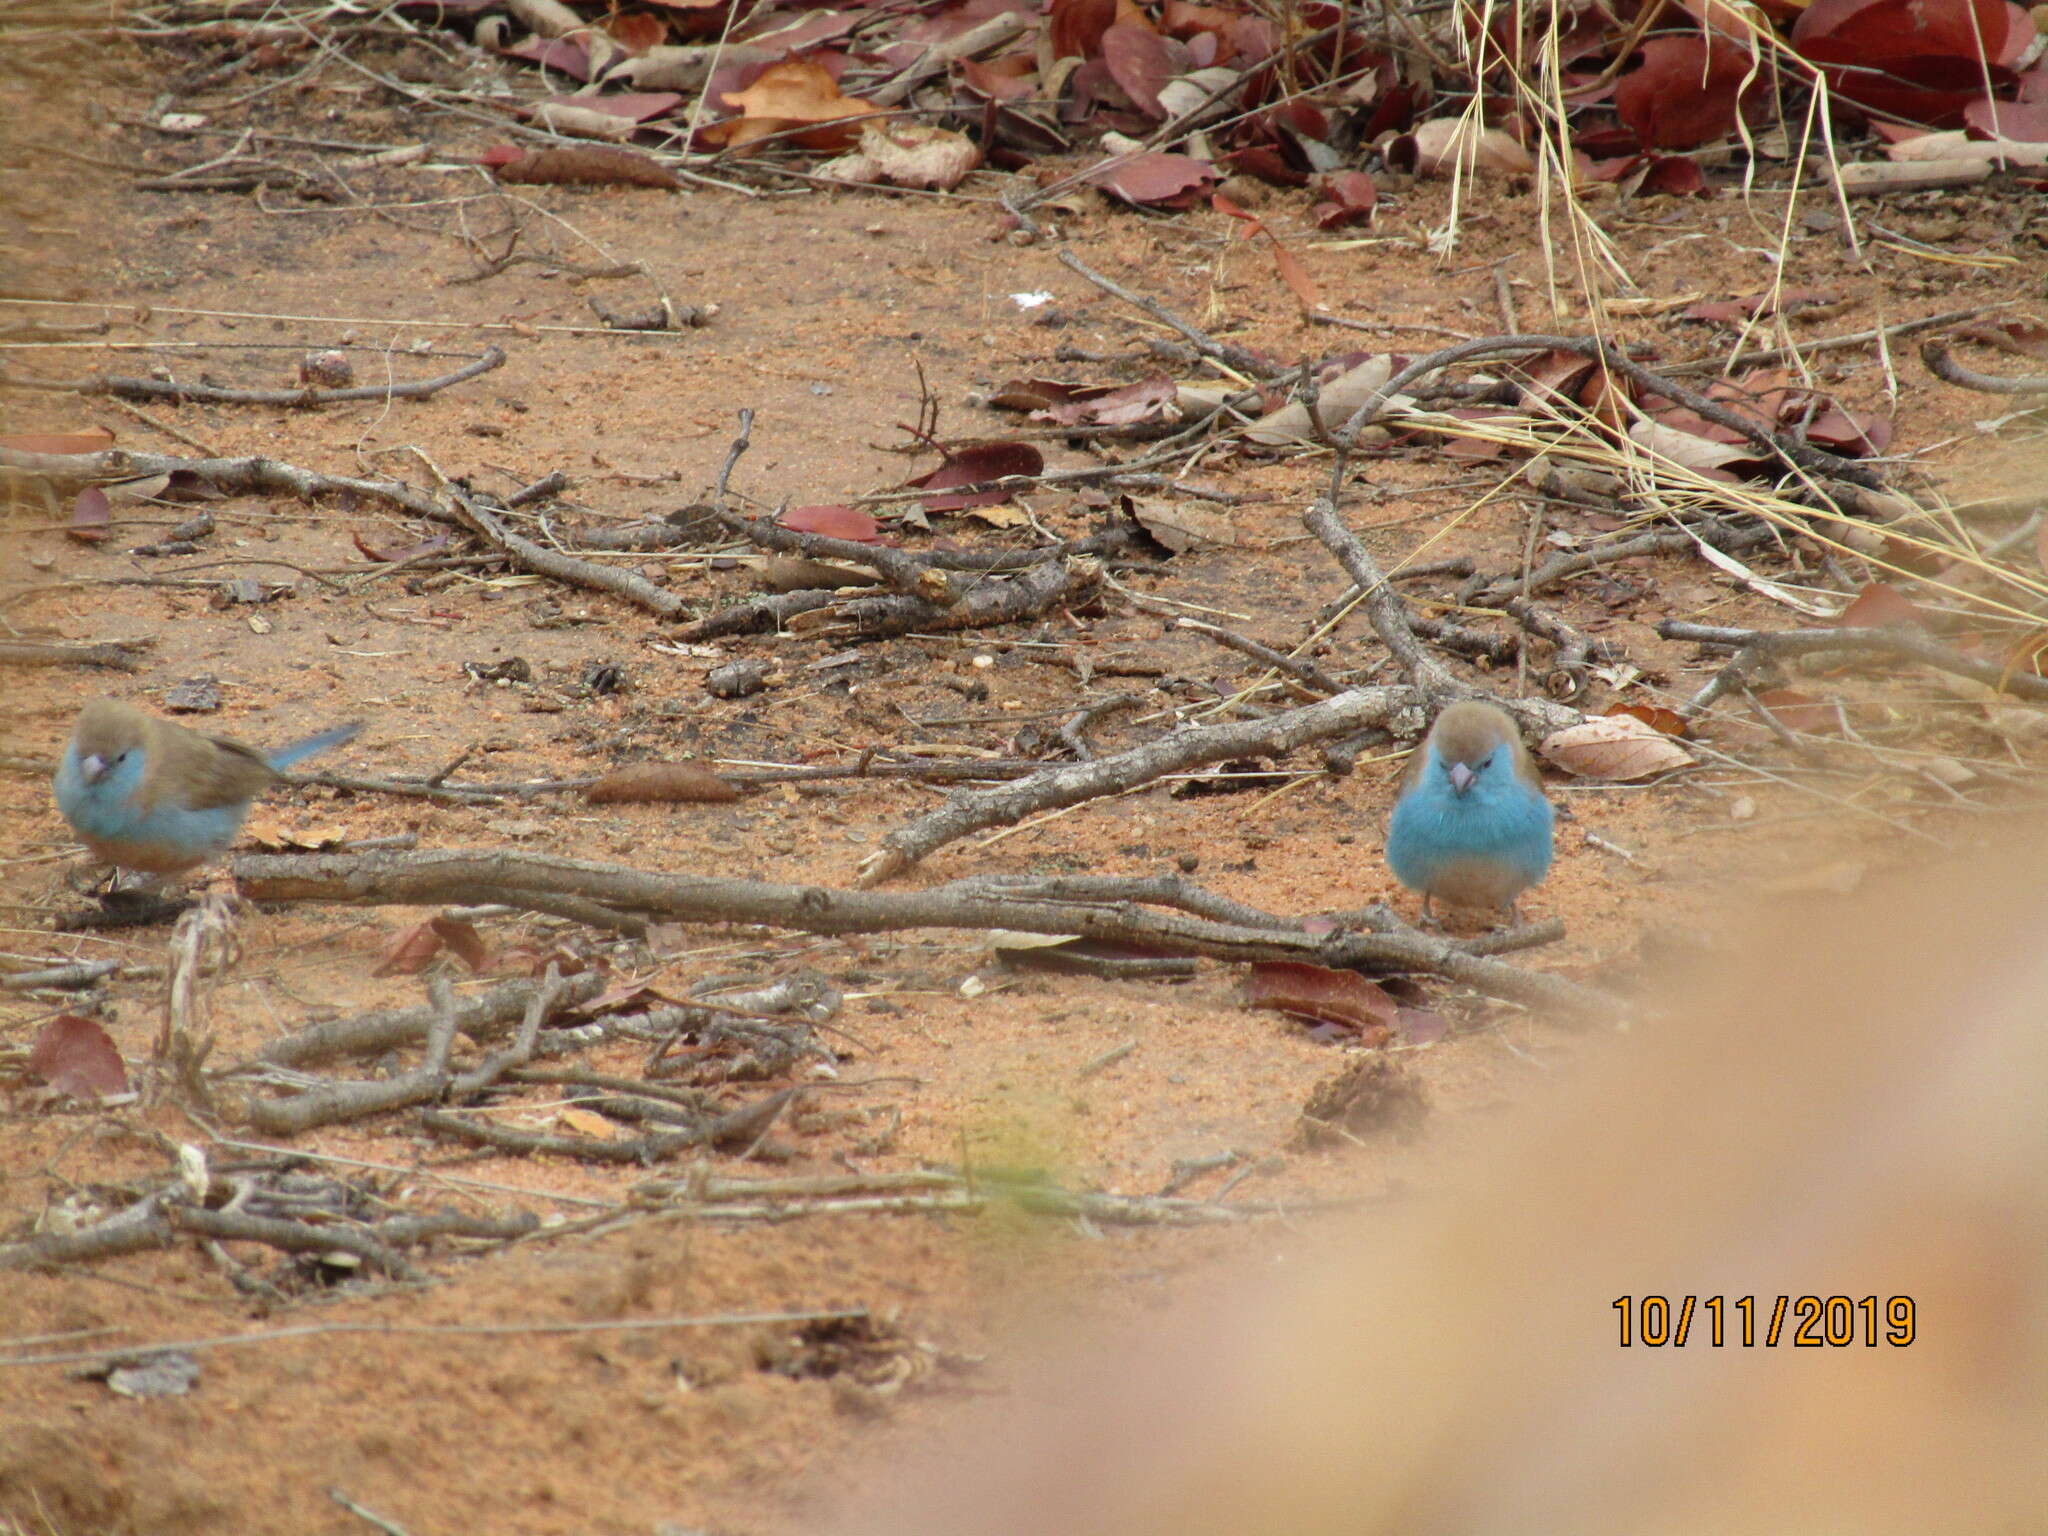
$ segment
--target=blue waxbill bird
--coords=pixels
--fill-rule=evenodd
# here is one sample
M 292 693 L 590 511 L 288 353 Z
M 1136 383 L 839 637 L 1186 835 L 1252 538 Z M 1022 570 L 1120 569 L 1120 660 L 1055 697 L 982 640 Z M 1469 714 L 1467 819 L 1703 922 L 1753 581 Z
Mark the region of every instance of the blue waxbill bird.
M 1410 758 L 1388 828 L 1386 860 L 1401 883 L 1423 895 L 1423 917 L 1430 920 L 1432 901 L 1505 910 L 1511 920 L 1518 920 L 1515 902 L 1520 893 L 1543 879 L 1552 862 L 1554 817 L 1538 773 L 1510 716 L 1492 704 L 1463 700 L 1446 707 Z
M 98 698 L 83 707 L 54 779 L 55 797 L 66 820 L 93 853 L 119 867 L 157 875 L 181 874 L 220 853 L 233 841 L 255 796 L 277 779 L 280 772 L 312 754 L 347 742 L 361 729 L 361 721 L 340 726 L 270 752 L 187 729 L 112 700 Z

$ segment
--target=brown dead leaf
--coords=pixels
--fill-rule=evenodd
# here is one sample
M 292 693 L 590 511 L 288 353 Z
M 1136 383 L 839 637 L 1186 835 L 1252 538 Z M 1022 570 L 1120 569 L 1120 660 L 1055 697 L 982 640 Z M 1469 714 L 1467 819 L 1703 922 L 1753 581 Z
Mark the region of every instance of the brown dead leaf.
M 1336 970 L 1299 962 L 1259 962 L 1250 967 L 1246 980 L 1246 1002 L 1249 1007 L 1273 1009 L 1315 1023 L 1328 1023 L 1359 1031 L 1368 1044 L 1384 1045 L 1394 1038 L 1398 1002 L 1381 987 L 1353 970 Z
M 573 1107 L 565 1107 L 557 1112 L 555 1119 L 557 1125 L 571 1133 L 597 1139 L 613 1139 L 619 1129 L 604 1116 L 595 1112 Z
M 1869 583 L 1864 586 L 1849 605 L 1833 622 L 1838 627 L 1880 627 L 1903 624 L 1925 627 L 1928 615 L 1895 587 L 1885 583 Z
M 61 1093 L 80 1100 L 97 1099 L 128 1092 L 129 1084 L 124 1061 L 107 1031 L 96 1020 L 66 1012 L 54 1017 L 39 1031 L 30 1049 L 25 1069 Z
M 1759 692 L 1755 697 L 1786 730 L 1807 734 L 1840 734 L 1844 727 L 1840 703 L 1790 689 L 1773 689 Z
M 870 514 L 846 505 L 830 504 L 788 508 L 778 516 L 777 523 L 784 528 L 852 542 L 883 543 L 879 522 Z
M 1015 441 L 996 441 L 962 445 L 948 451 L 939 468 L 906 482 L 906 487 L 936 492 L 1014 476 L 1037 476 L 1045 467 L 1042 451 L 1029 444 Z M 990 490 L 926 496 L 921 504 L 927 513 L 941 513 L 994 505 L 1008 500 L 1010 491 L 1000 488 Z
M 108 537 L 111 531 L 110 503 L 106 491 L 95 485 L 87 485 L 78 491 L 66 533 L 75 540 L 86 543 L 99 543 Z
M 1221 178 L 1212 164 L 1187 155 L 1155 152 L 1110 161 L 1085 176 L 1085 180 L 1134 205 L 1182 207 L 1190 206 L 1202 188 Z
M 1576 776 L 1617 781 L 1635 781 L 1692 765 L 1693 759 L 1685 750 L 1651 724 L 1630 715 L 1612 715 L 1591 719 L 1546 737 L 1539 746 L 1539 755 Z
M 1137 502 L 1126 498 L 1125 504 L 1133 518 L 1160 544 L 1171 553 L 1178 554 L 1196 545 L 1205 544 L 1235 547 L 1242 544 L 1233 525 L 1224 516 L 1164 500 Z
M 1389 163 L 1402 162 L 1423 177 L 1448 176 L 1461 169 L 1465 175 L 1477 172 L 1497 174 L 1528 174 L 1534 170 L 1534 162 L 1526 149 L 1502 129 L 1478 127 L 1462 117 L 1430 119 L 1388 146 Z
M 739 116 L 699 129 L 701 141 L 735 147 L 806 124 L 828 124 L 832 126 L 794 135 L 794 142 L 811 149 L 840 150 L 853 143 L 860 133 L 859 124 L 841 121 L 877 111 L 872 103 L 842 94 L 832 73 L 814 58 L 790 58 L 769 66 L 744 90 L 723 92 L 724 104 L 737 110 Z
M 1637 703 L 1618 703 L 1609 706 L 1602 714 L 1607 717 L 1627 716 L 1641 721 L 1667 736 L 1683 738 L 1690 734 L 1689 723 L 1678 712 L 1662 706 Z
M 951 190 L 981 163 L 981 151 L 974 141 L 958 131 L 927 125 L 895 122 L 862 124 L 859 146 L 848 154 L 818 166 L 818 176 L 869 184 L 883 183 L 925 190 Z

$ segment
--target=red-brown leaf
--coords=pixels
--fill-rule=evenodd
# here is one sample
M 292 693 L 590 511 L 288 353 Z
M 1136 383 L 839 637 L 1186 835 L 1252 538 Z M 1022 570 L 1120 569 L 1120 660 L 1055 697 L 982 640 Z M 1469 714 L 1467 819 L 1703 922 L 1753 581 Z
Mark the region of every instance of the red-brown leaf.
M 27 1071 L 63 1094 L 78 1099 L 102 1098 L 127 1092 L 130 1086 L 122 1056 L 105 1029 L 94 1019 L 66 1013 L 52 1019 L 38 1032 L 27 1059 Z
M 1839 703 L 1790 689 L 1774 689 L 1757 693 L 1756 698 L 1786 730 L 1810 734 L 1839 734 L 1843 725 Z
M 359 531 L 352 533 L 352 540 L 358 550 L 368 559 L 381 563 L 395 563 L 429 556 L 447 547 L 451 541 L 451 534 L 440 533 L 400 550 L 384 551 L 372 546 Z
M 400 975 L 416 975 L 425 969 L 444 946 L 444 940 L 431 919 L 412 924 L 396 933 L 387 943 L 379 962 L 371 974 L 376 977 Z
M 521 184 L 633 185 L 673 189 L 681 185 L 679 178 L 665 166 L 639 151 L 612 145 L 581 145 L 545 148 L 528 152 L 510 162 L 497 165 L 494 174 L 502 182 Z
M 1652 38 L 1642 46 L 1642 65 L 1616 82 L 1614 108 L 1645 149 L 1689 149 L 1727 136 L 1736 126 L 1739 94 L 1752 63 L 1745 51 L 1729 42 L 1696 35 Z
M 447 947 L 473 972 L 483 971 L 488 961 L 488 947 L 480 934 L 473 924 L 442 915 L 429 920 L 429 925 Z
M 1690 734 L 1689 724 L 1678 712 L 1662 706 L 1639 703 L 1616 703 L 1601 712 L 1607 716 L 1628 716 L 1644 722 L 1664 734 L 1682 739 Z
M 1324 199 L 1315 205 L 1312 216 L 1319 227 L 1327 229 L 1370 220 L 1377 202 L 1377 186 L 1370 175 L 1357 171 L 1339 171 L 1317 178 L 1312 184 Z
M 871 515 L 849 506 L 833 504 L 790 508 L 778 517 L 778 524 L 793 531 L 812 533 L 853 542 L 882 543 L 879 525 Z
M 1088 174 L 1086 180 L 1135 205 L 1156 205 L 1172 203 L 1178 199 L 1190 199 L 1203 187 L 1219 178 L 1213 165 L 1189 156 L 1169 153 L 1144 153 L 1120 162 L 1111 162 Z
M 1158 95 L 1162 87 L 1190 70 L 1191 63 L 1186 45 L 1162 36 L 1147 26 L 1123 20 L 1106 29 L 1100 41 L 1101 55 L 1112 77 L 1140 110 L 1155 118 L 1166 116 Z
M 1863 587 L 1852 602 L 1833 622 L 1836 627 L 1860 628 L 1907 624 L 1925 627 L 1927 615 L 1895 587 L 1884 583 L 1870 583 Z
M 1245 986 L 1248 1006 L 1275 1009 L 1306 1020 L 1327 1022 L 1361 1030 L 1392 1030 L 1400 1005 L 1384 989 L 1354 971 L 1330 969 L 1300 962 L 1259 962 L 1250 967 Z
M 941 466 L 926 475 L 907 481 L 907 486 L 936 492 L 1011 476 L 1035 476 L 1044 469 L 1043 453 L 1030 444 L 1010 440 L 969 445 L 949 452 Z M 986 491 L 927 496 L 922 503 L 926 512 L 951 512 L 977 506 L 995 505 L 1009 498 L 1010 491 L 997 487 Z
M 1056 59 L 1068 57 L 1091 58 L 1098 52 L 1102 39 L 1117 18 L 1118 0 L 1053 0 L 1048 21 L 1048 32 L 1052 55 Z
M 96 485 L 87 485 L 77 493 L 67 534 L 80 542 L 97 543 L 107 538 L 111 530 L 110 502 L 105 492 Z
M 1160 376 L 1118 389 L 1107 391 L 1089 398 L 1053 404 L 1033 414 L 1060 425 L 1120 425 L 1169 419 L 1169 412 L 1178 399 L 1178 389 L 1170 379 Z

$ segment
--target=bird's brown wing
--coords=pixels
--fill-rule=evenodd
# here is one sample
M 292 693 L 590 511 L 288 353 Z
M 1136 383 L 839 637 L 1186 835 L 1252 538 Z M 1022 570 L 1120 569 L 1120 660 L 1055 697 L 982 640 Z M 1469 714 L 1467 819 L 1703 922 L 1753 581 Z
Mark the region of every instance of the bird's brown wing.
M 164 721 L 152 720 L 148 743 L 149 765 L 140 797 L 146 806 L 168 801 L 190 809 L 203 810 L 248 802 L 277 776 L 257 750 L 229 739 L 204 735 Z

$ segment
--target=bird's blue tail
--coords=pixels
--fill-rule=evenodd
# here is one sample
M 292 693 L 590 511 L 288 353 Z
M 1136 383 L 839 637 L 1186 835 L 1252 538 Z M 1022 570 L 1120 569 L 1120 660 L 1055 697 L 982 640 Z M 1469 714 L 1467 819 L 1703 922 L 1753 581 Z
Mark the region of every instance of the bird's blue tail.
M 364 722 L 354 721 L 328 730 L 268 753 L 267 760 L 273 769 L 283 771 L 304 759 L 322 751 L 339 746 L 353 739 L 362 730 Z

